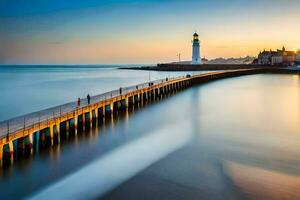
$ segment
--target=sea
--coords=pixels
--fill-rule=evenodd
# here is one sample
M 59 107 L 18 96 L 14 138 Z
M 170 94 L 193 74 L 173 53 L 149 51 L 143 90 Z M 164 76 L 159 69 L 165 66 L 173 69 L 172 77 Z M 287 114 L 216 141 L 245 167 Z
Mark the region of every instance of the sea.
M 258 74 L 224 79 L 195 86 L 152 103 L 135 108 L 97 125 L 97 127 L 78 134 L 76 138 L 69 138 L 54 147 L 38 152 L 26 159 L 16 160 L 9 166 L 0 171 L 0 199 L 153 199 L 268 199 L 272 200 L 287 199 L 300 199 L 300 75 Z M 131 70 L 121 70 L 116 66 L 0 66 L 0 119 L 4 120 L 38 110 L 75 100 L 88 94 L 95 95 L 122 87 L 158 79 L 180 76 L 198 72 L 162 72 Z

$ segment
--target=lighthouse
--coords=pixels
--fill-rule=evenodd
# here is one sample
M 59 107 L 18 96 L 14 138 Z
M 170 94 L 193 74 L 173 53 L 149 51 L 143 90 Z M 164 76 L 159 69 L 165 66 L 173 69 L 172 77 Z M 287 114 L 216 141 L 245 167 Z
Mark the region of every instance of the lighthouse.
M 197 33 L 194 33 L 193 37 L 192 46 L 192 64 L 201 64 L 200 48 L 200 42 L 198 37 L 199 37 Z

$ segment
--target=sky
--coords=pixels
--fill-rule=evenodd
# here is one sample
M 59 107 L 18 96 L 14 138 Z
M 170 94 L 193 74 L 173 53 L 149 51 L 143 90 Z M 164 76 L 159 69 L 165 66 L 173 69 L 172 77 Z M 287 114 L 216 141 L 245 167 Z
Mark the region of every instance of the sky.
M 0 64 L 151 64 L 178 60 L 177 56 L 180 52 L 182 60 L 191 60 L 191 42 L 193 33 L 197 31 L 201 41 L 201 56 L 210 59 L 221 57 L 233 57 L 256 56 L 260 50 L 282 48 L 283 44 L 289 50 L 295 50 L 300 49 L 300 28 L 299 24 L 300 14 L 300 0 L 294 0 L 147 0 L 0 0 Z

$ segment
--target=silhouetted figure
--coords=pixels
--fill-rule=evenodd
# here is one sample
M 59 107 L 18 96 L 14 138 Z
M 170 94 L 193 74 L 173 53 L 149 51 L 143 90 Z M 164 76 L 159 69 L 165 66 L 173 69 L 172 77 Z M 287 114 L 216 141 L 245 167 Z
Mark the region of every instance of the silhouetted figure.
M 80 103 L 81 101 L 79 97 L 77 101 L 77 106 L 80 107 Z
M 90 104 L 90 95 L 88 93 L 87 97 L 88 105 Z
M 122 89 L 121 86 L 119 90 L 121 96 L 122 93 Z

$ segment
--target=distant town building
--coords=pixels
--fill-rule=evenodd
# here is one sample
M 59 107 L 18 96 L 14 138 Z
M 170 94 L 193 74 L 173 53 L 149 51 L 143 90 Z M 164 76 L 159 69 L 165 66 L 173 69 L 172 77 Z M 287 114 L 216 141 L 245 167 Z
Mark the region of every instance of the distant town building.
M 273 53 L 270 49 L 270 51 L 265 51 L 264 49 L 264 51 L 259 53 L 258 58 L 258 64 L 265 65 L 270 65 L 272 61 L 271 58 L 272 60 L 272 55 L 274 55 L 274 51 Z
M 293 51 L 286 51 L 285 47 L 284 46 L 281 50 L 277 49 L 277 51 L 271 51 L 273 50 L 267 51 L 263 50 L 265 51 L 259 53 L 258 58 L 258 64 L 265 65 L 294 65 L 296 61 L 296 59 L 297 53 Z
M 193 42 L 192 49 L 192 64 L 201 64 L 200 48 L 200 42 L 198 37 L 199 37 L 197 33 L 194 33 L 193 38 L 192 44 Z
M 296 59 L 296 64 L 300 64 L 300 48 L 297 52 Z
M 272 65 L 278 65 L 283 63 L 283 55 L 282 51 L 278 50 L 277 51 L 272 53 L 271 62 Z
M 205 58 L 202 58 L 201 61 L 202 64 L 207 64 L 209 60 Z

